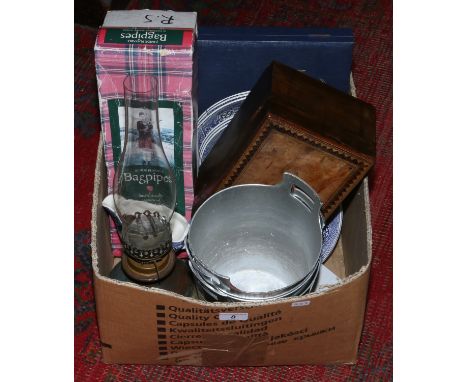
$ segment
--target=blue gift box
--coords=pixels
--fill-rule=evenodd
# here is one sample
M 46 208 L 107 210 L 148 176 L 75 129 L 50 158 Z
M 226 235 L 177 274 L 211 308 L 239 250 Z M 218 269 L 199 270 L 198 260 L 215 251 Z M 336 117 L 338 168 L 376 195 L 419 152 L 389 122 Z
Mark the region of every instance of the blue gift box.
M 229 96 L 251 89 L 261 74 L 274 59 L 291 67 L 302 71 L 315 78 L 319 79 L 344 92 L 349 92 L 349 84 L 352 56 L 352 50 L 354 39 L 351 29 L 302 28 L 298 29 L 275 27 L 199 27 L 198 40 L 196 48 L 198 57 L 198 111 L 199 115 L 216 102 Z

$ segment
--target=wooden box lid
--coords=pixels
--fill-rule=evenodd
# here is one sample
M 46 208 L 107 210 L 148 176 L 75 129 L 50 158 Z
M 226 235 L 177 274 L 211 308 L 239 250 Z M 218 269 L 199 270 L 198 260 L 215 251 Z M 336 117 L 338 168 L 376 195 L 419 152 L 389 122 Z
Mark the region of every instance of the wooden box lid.
M 375 162 L 375 109 L 370 105 L 278 62 L 273 62 L 262 75 L 227 128 L 199 168 L 195 185 L 194 211 L 212 194 L 224 188 L 241 184 L 275 184 L 281 181 L 283 172 L 288 171 L 302 178 L 317 191 L 323 204 L 322 212 L 327 219 L 365 176 Z

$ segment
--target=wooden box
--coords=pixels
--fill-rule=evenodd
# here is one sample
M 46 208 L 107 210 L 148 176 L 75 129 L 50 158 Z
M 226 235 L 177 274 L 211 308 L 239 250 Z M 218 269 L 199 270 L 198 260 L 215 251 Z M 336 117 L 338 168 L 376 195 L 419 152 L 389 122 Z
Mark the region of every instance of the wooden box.
M 321 198 L 323 215 L 328 218 L 365 176 L 375 162 L 375 111 L 372 106 L 280 63 L 273 62 L 262 75 L 221 137 L 199 169 L 195 183 L 195 198 L 193 213 L 210 196 L 219 190 L 233 185 L 253 183 L 260 184 L 275 184 L 281 181 L 283 172 L 288 171 L 302 178 L 314 188 Z

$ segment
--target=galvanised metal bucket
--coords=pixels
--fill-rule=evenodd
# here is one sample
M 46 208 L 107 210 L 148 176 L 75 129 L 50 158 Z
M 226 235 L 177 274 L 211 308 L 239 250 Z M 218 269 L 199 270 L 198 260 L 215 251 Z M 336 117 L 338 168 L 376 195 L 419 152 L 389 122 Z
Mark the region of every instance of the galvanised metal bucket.
M 322 241 L 323 220 L 320 211 L 321 204 L 317 193 L 299 177 L 284 172 L 282 182 L 274 186 L 264 185 L 241 185 L 228 188 L 213 195 L 202 204 L 193 217 L 186 243 L 191 268 L 197 280 L 205 291 L 223 301 L 259 301 L 304 294 L 309 292 L 318 274 Z

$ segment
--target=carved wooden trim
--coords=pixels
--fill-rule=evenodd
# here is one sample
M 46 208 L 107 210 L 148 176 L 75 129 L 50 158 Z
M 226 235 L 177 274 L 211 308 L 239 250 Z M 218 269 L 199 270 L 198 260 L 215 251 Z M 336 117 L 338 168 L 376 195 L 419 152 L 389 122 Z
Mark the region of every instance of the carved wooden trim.
M 234 165 L 220 184 L 217 190 L 232 186 L 237 179 L 262 146 L 271 132 L 275 130 L 281 134 L 285 134 L 302 141 L 320 150 L 349 163 L 355 169 L 348 177 L 344 178 L 339 189 L 327 200 L 323 201 L 322 212 L 325 217 L 329 217 L 358 183 L 373 164 L 373 159 L 359 154 L 344 147 L 335 144 L 321 137 L 316 136 L 309 131 L 295 124 L 276 116 L 269 115 L 266 116 L 259 130 L 243 154 Z

